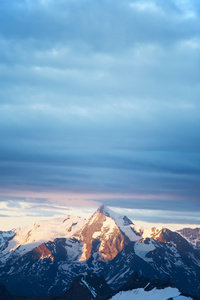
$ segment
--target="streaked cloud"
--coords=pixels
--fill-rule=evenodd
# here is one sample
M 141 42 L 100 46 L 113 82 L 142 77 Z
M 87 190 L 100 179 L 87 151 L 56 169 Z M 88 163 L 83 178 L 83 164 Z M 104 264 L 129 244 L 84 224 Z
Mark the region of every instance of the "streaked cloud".
M 42 206 L 47 214 L 53 214 L 52 208 L 75 205 L 91 206 L 95 207 L 96 203 L 104 202 L 108 205 L 128 208 L 147 209 L 195 212 L 200 210 L 199 196 L 200 176 L 200 141 L 199 137 L 200 127 L 199 113 L 200 77 L 199 63 L 200 59 L 200 4 L 197 0 L 157 1 L 121 1 L 93 1 L 89 0 L 77 1 L 42 1 L 12 0 L 0 3 L 2 14 L 0 21 L 0 189 L 1 201 L 18 213 L 18 204 L 28 214 L 28 204 L 42 211 Z

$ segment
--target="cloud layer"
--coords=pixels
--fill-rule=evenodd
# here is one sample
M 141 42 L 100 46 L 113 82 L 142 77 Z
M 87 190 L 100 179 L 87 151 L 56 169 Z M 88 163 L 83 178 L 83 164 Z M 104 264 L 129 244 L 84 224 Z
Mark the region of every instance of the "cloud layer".
M 12 0 L 1 2 L 0 39 L 0 189 L 1 202 L 11 199 L 17 203 L 31 197 L 32 204 L 39 199 L 40 203 L 51 205 L 92 205 L 96 202 L 103 202 L 108 205 L 136 209 L 153 209 L 191 212 L 200 211 L 200 134 L 200 104 L 199 100 L 200 90 L 200 2 L 194 0 L 160 1 L 103 0 L 99 1 L 85 0 L 81 1 L 45 0 Z

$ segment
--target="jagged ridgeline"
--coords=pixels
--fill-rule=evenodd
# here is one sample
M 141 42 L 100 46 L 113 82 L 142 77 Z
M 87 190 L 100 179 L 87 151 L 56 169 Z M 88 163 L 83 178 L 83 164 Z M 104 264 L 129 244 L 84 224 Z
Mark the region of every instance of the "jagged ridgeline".
M 141 277 L 136 273 L 134 273 L 126 284 L 116 291 L 113 291 L 106 282 L 104 278 L 91 273 L 84 275 L 80 275 L 75 278 L 72 282 L 70 287 L 64 294 L 60 295 L 46 296 L 34 298 L 36 300 L 133 300 L 149 299 L 158 300 L 174 300 L 192 300 L 192 298 L 182 294 L 175 286 L 173 286 L 169 280 L 162 281 L 157 279 L 151 281 L 146 277 Z M 27 298 L 22 296 L 18 296 L 10 295 L 4 286 L 0 285 L 0 300 L 33 300 L 33 298 Z
M 117 214 L 105 206 L 101 206 L 88 220 L 77 217 L 71 216 L 39 222 L 16 231 L 0 232 L 0 283 L 4 285 L 11 294 L 30 297 L 42 296 L 59 295 L 66 293 L 77 276 L 83 276 L 82 274 L 93 274 L 93 276 L 103 276 L 110 289 L 115 291 L 127 284 L 130 279 L 136 271 L 139 276 L 147 277 L 151 280 L 168 280 L 182 292 L 189 295 L 200 297 L 199 281 L 200 277 L 200 251 L 191 244 L 180 234 L 164 228 L 153 228 L 149 230 L 137 227 L 125 216 Z

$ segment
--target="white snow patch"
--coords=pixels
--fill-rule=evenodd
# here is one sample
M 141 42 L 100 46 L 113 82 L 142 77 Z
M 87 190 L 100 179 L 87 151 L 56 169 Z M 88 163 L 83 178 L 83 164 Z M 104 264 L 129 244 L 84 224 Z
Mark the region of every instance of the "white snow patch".
M 100 237 L 101 233 L 101 231 L 97 231 L 99 232 L 94 232 L 93 236 L 91 237 L 95 239 L 99 237 Z
M 136 242 L 135 245 L 134 250 L 135 248 L 135 253 L 144 260 L 148 261 L 151 260 L 150 258 L 146 257 L 147 253 L 151 252 L 149 251 L 154 251 L 156 248 L 152 240 L 150 239 L 148 244 L 143 242 Z
M 141 233 L 141 234 L 144 239 L 147 238 L 151 238 L 160 232 L 162 232 L 160 231 L 164 228 L 160 227 L 157 227 L 147 228 L 139 226 L 134 225 L 136 226 L 134 226 L 135 230 L 136 230 Z
M 81 256 L 82 252 L 82 244 L 78 243 L 79 242 L 75 243 L 70 239 L 67 239 L 65 244 L 65 248 L 67 251 L 67 255 L 70 260 L 74 261 L 79 257 Z
M 157 290 L 159 289 L 154 289 L 150 291 L 144 291 L 146 290 L 139 288 L 141 289 L 130 290 L 132 291 L 121 292 L 117 294 L 109 300 L 145 300 L 143 299 L 152 300 L 166 300 L 170 298 L 173 298 L 179 300 L 192 300 L 192 299 L 187 297 L 181 296 L 179 290 L 175 288 L 168 287 L 168 288 Z
M 170 247 L 169 248 L 173 254 L 173 257 L 180 258 L 181 258 L 181 257 L 176 247 L 174 246 L 176 245 L 173 245 Z
M 80 258 L 79 257 L 79 262 L 86 261 L 86 257 L 87 245 L 85 244 L 83 244 L 82 250 L 82 254 Z
M 114 220 L 109 217 L 106 217 L 106 219 L 103 223 L 103 225 L 101 229 L 102 232 L 104 232 L 105 230 L 106 234 L 106 240 L 109 240 L 110 238 L 110 234 L 111 236 L 113 232 L 116 227 L 116 224 Z

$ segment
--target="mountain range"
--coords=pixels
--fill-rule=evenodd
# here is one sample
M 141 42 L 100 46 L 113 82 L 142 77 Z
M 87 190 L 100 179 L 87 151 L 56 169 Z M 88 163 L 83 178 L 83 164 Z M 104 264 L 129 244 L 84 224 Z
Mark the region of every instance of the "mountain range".
M 173 286 L 169 280 L 161 281 L 158 279 L 150 281 L 148 277 L 141 277 L 136 273 L 134 273 L 126 284 L 116 291 L 113 291 L 106 282 L 104 278 L 91 273 L 86 274 L 88 275 L 80 275 L 75 278 L 72 282 L 70 287 L 64 294 L 60 295 L 49 296 L 43 297 L 29 298 L 21 296 L 15 296 L 10 294 L 5 287 L 0 284 L 0 300 L 130 300 L 142 300 L 146 299 L 151 300 L 190 300 L 195 299 L 182 294 L 175 286 Z
M 81 282 L 83 287 L 87 281 L 83 276 L 98 277 L 99 287 L 105 279 L 107 293 L 106 294 L 107 300 L 111 295 L 113 300 L 118 299 L 114 294 L 118 292 L 119 300 L 124 299 L 124 293 L 135 293 L 136 289 L 129 287 L 129 291 L 125 288 L 136 273 L 139 278 L 148 278 L 149 282 L 157 280 L 163 282 L 170 280 L 170 285 L 163 289 L 175 292 L 177 298 L 181 293 L 195 297 L 200 297 L 200 252 L 197 244 L 190 240 L 190 235 L 185 237 L 185 232 L 174 232 L 166 228 L 153 228 L 149 230 L 136 226 L 127 217 L 114 212 L 105 206 L 101 206 L 88 220 L 78 217 L 71 216 L 39 222 L 21 229 L 7 232 L 0 232 L 0 281 L 8 290 L 12 294 L 17 296 L 36 297 L 53 297 L 53 295 L 63 295 L 70 290 L 72 283 Z M 137 294 L 139 298 L 133 299 L 143 299 L 145 291 L 145 286 L 140 286 Z M 101 298 L 93 297 L 97 299 L 106 299 L 104 294 L 94 292 Z M 154 292 L 154 299 L 158 299 Z M 93 299 L 87 297 L 83 299 Z M 97 287 L 93 288 L 96 292 Z M 151 290 L 159 290 L 155 288 Z
M 195 248 L 200 250 L 200 228 L 194 228 L 196 229 L 188 228 L 183 228 L 183 229 L 176 231 L 180 234 L 187 239 L 189 243 L 193 245 L 194 247 Z

